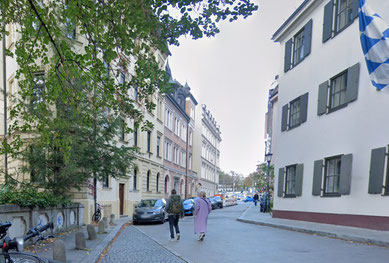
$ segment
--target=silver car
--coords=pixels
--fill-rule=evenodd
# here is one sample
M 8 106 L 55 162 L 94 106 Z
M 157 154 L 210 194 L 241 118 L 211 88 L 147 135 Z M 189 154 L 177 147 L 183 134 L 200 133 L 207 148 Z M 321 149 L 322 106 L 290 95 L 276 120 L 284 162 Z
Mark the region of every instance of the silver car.
M 145 199 L 140 201 L 140 202 L 135 209 L 133 216 L 133 224 L 136 224 L 140 222 L 159 222 L 163 224 L 167 218 L 166 206 L 166 202 L 165 199 Z

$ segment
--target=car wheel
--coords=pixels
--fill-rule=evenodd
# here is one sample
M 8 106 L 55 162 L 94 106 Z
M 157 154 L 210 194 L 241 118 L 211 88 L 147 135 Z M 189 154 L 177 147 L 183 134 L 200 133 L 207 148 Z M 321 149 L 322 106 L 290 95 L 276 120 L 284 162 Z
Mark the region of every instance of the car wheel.
M 137 225 L 139 223 L 137 221 L 133 221 L 133 225 Z

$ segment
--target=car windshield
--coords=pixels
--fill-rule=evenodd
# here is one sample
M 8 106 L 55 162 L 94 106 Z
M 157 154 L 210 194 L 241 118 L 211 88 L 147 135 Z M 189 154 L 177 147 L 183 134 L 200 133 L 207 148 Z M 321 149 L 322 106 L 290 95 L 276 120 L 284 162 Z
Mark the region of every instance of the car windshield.
M 219 196 L 215 196 L 214 199 L 218 201 L 222 200 L 221 199 L 221 197 Z
M 193 204 L 193 200 L 191 199 L 187 199 L 186 201 L 185 199 L 183 203 L 184 205 Z
M 138 205 L 138 207 L 154 207 L 163 206 L 163 203 L 161 199 L 152 199 L 150 200 L 141 200 L 141 201 Z

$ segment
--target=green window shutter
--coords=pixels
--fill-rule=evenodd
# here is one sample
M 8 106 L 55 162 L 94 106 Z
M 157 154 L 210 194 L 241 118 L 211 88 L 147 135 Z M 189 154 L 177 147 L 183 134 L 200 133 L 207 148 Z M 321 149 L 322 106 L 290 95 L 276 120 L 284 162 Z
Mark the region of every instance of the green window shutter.
M 352 12 L 352 18 L 354 19 L 358 17 L 359 13 L 359 0 L 355 0 L 353 1 Z
M 284 64 L 284 72 L 286 72 L 291 68 L 291 64 L 292 48 L 292 39 L 291 39 L 287 41 L 285 45 L 285 49 Z
M 323 43 L 325 42 L 332 37 L 333 19 L 333 14 L 334 0 L 332 0 L 325 6 L 324 10 L 324 14 L 323 31 L 323 40 L 322 38 Z
M 280 168 L 279 170 L 278 179 L 278 185 L 277 196 L 279 197 L 283 197 L 284 183 L 284 168 Z
M 318 109 L 317 114 L 320 115 L 324 114 L 327 112 L 328 98 L 328 81 L 325 82 L 319 85 L 318 96 Z
M 386 146 L 381 148 L 373 149 L 371 152 L 371 156 L 369 180 L 368 193 L 371 194 L 380 194 L 382 193 L 383 181 L 385 165 L 386 150 Z
M 303 181 L 303 177 L 304 165 L 302 164 L 298 164 L 296 168 L 296 175 L 295 188 L 295 192 L 296 196 L 300 196 L 302 195 Z
M 358 93 L 359 80 L 360 64 L 358 63 L 348 69 L 347 76 L 346 98 L 346 103 L 351 102 L 357 99 Z
M 304 58 L 309 55 L 311 51 L 312 33 L 312 18 L 304 27 Z
M 281 131 L 285 131 L 287 130 L 288 120 L 288 104 L 287 104 L 282 107 L 282 116 Z
M 343 155 L 341 158 L 341 167 L 340 174 L 339 189 L 339 193 L 342 195 L 346 195 L 350 194 L 351 185 L 351 181 L 352 161 L 352 154 L 347 154 L 349 155 Z
M 318 160 L 314 162 L 314 169 L 313 180 L 312 195 L 316 196 L 320 196 L 321 194 L 322 177 L 323 169 L 323 160 Z
M 302 123 L 306 122 L 307 118 L 308 98 L 308 93 L 306 93 L 300 97 L 300 123 Z

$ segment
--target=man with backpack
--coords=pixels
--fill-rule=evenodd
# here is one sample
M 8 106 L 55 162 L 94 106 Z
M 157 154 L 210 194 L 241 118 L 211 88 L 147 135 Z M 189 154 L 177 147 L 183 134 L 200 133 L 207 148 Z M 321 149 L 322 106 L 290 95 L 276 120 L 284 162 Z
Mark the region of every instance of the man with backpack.
M 170 233 L 171 237 L 170 241 L 174 241 L 174 231 L 173 227 L 175 228 L 177 239 L 178 241 L 180 238 L 180 233 L 178 225 L 179 218 L 183 218 L 184 214 L 183 203 L 180 196 L 178 195 L 177 194 L 175 189 L 174 188 L 171 192 L 171 196 L 168 198 L 166 206 L 166 210 L 168 213 L 168 218 L 170 229 Z

